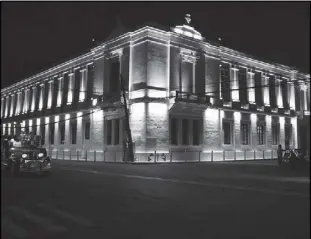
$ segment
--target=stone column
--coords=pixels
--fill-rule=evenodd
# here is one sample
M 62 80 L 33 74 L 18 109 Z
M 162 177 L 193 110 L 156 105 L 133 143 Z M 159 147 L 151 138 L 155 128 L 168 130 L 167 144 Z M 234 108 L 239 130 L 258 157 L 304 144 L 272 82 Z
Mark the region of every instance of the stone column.
M 53 80 L 52 80 L 48 82 L 48 88 L 49 86 L 48 94 L 48 98 L 47 109 L 51 109 L 53 100 Z
M 262 77 L 262 86 L 264 86 L 262 91 L 263 95 L 263 101 L 265 106 L 270 106 L 270 102 L 269 89 L 269 77 L 265 74 L 263 74 Z
M 32 89 L 33 94 L 32 95 L 32 101 L 31 108 L 31 112 L 34 112 L 35 110 L 36 101 L 37 93 L 37 88 L 35 85 Z M 27 101 L 28 93 L 26 98 L 26 95 L 25 98 L 25 102 Z M 27 111 L 28 109 L 28 104 L 27 106 Z
M 249 103 L 255 103 L 255 82 L 254 77 L 255 73 L 253 72 L 249 72 L 247 73 L 248 81 L 248 97 Z
M 295 105 L 295 87 L 293 82 L 288 82 L 288 100 L 290 108 L 290 109 L 295 110 L 296 106 Z
M 44 84 L 40 84 L 40 92 L 39 105 L 38 109 L 40 112 L 43 108 L 44 96 Z
M 282 82 L 280 78 L 277 78 L 276 81 L 276 89 L 275 87 L 276 91 L 277 103 L 278 108 L 283 108 L 283 104 L 282 91 Z
M 62 99 L 63 83 L 63 77 L 59 77 L 58 80 L 58 86 L 57 101 L 57 107 L 60 107 L 62 103 Z
M 73 100 L 73 96 L 74 88 L 73 90 L 74 85 L 73 81 L 74 81 L 73 73 L 69 73 L 68 88 L 67 102 L 67 106 L 68 105 L 72 104 Z

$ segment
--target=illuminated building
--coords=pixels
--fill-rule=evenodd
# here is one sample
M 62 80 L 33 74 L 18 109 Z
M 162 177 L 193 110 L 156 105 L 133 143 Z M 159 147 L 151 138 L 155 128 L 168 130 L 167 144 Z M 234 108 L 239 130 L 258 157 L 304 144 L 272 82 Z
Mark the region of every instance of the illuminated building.
M 197 158 L 197 152 L 201 152 L 202 160 L 240 159 L 247 158 L 271 158 L 271 152 L 280 144 L 284 146 L 286 137 L 292 147 L 299 147 L 298 133 L 300 116 L 309 117 L 310 107 L 310 76 L 283 65 L 263 62 L 239 52 L 206 41 L 197 30 L 192 27 L 190 16 L 186 15 L 186 24 L 165 30 L 149 26 L 118 36 L 99 45 L 85 54 L 40 73 L 1 90 L 1 103 L 2 135 L 14 131 L 13 126 L 22 125 L 23 129 L 41 134 L 44 139 L 44 145 L 60 157 L 67 158 L 77 150 L 82 150 L 80 158 L 94 159 L 94 151 L 96 151 L 96 160 L 108 159 L 112 161 L 121 161 L 124 135 L 124 111 L 120 104 L 120 86 L 119 73 L 123 76 L 130 105 L 130 125 L 135 147 L 136 157 L 141 160 L 145 160 L 150 152 L 173 152 L 173 160 L 183 160 Z

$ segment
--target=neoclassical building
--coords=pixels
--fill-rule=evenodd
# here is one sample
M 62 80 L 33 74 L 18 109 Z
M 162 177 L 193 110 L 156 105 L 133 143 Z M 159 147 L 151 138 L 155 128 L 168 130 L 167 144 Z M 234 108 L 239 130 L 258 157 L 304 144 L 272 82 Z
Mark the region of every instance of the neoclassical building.
M 275 151 L 279 143 L 284 147 L 286 139 L 292 147 L 300 147 L 299 135 L 309 131 L 299 133 L 301 123 L 310 121 L 310 75 L 280 64 L 268 63 L 234 50 L 206 41 L 200 33 L 191 26 L 190 15 L 186 15 L 186 24 L 166 29 L 148 26 L 116 36 L 95 47 L 85 54 L 28 78 L 1 90 L 1 124 L 2 134 L 16 133 L 20 129 L 33 132 L 42 136 L 44 145 L 54 157 L 67 159 L 77 157 L 84 160 L 93 160 L 118 161 L 122 160 L 122 148 L 125 135 L 124 112 L 120 95 L 120 73 L 123 77 L 129 106 L 131 132 L 135 147 L 135 154 L 138 160 L 145 160 L 151 152 L 170 153 L 171 161 L 204 160 L 258 159 L 275 157 Z

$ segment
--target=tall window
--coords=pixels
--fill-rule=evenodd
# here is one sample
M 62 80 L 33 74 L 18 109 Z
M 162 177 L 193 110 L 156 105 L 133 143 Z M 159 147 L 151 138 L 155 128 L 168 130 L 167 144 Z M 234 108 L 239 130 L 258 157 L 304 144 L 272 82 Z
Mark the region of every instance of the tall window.
M 242 145 L 249 145 L 250 143 L 249 137 L 250 133 L 250 124 L 248 123 L 241 123 L 241 137 Z
M 201 137 L 200 130 L 200 125 L 201 121 L 199 120 L 193 120 L 193 145 L 200 145 L 201 143 L 201 139 L 200 135 Z
M 111 63 L 111 70 L 109 82 L 110 86 L 110 91 L 111 93 L 115 93 L 119 91 L 120 89 L 120 84 L 119 86 L 120 80 L 120 75 L 119 77 L 120 71 L 120 63 L 119 61 L 115 61 Z
M 85 128 L 84 131 L 85 129 L 84 136 L 85 140 L 89 140 L 90 138 L 90 122 L 86 122 L 85 124 Z
M 41 141 L 41 144 L 44 145 L 45 143 L 45 125 L 44 124 L 40 126 Z
M 248 99 L 250 103 L 254 103 L 255 101 L 255 84 L 254 73 L 252 72 L 248 72 Z
M 77 136 L 77 123 L 75 122 L 71 122 L 70 127 L 71 143 L 72 144 L 76 144 Z
M 278 145 L 279 141 L 279 125 L 275 124 L 273 124 L 272 127 L 272 141 L 273 145 Z
M 37 128 L 36 124 L 32 126 L 32 130 L 34 136 L 35 135 L 37 134 Z
M 66 124 L 62 123 L 60 125 L 60 144 L 64 144 L 65 142 L 65 125 Z
M 225 66 L 220 69 L 221 75 L 221 93 L 222 99 L 226 102 L 227 102 L 231 100 L 230 83 L 230 70 L 229 66 Z
M 107 120 L 106 123 L 106 132 L 107 134 L 106 139 L 106 143 L 107 145 L 111 145 L 112 143 L 112 120 Z
M 265 141 L 264 140 L 265 136 L 264 125 L 257 125 L 257 139 L 258 145 L 264 145 Z
M 229 122 L 223 121 L 223 125 L 224 139 L 224 144 L 228 145 L 231 144 L 232 144 L 232 124 Z
M 50 126 L 49 131 L 50 131 L 49 134 L 50 144 L 53 145 L 54 143 L 54 137 L 55 127 L 54 123 L 52 123 L 48 126 Z
M 239 92 L 240 102 L 244 104 L 247 103 L 248 99 L 247 90 L 247 85 L 246 74 L 246 70 L 245 68 L 241 68 L 238 73 L 239 77 Z
M 188 145 L 189 143 L 188 125 L 188 121 L 187 119 L 183 119 L 182 122 L 182 144 L 184 145 Z
M 119 145 L 120 143 L 120 122 L 123 123 L 124 123 L 124 120 L 122 119 L 113 119 L 111 120 L 106 120 L 106 144 L 109 145 Z
M 171 138 L 170 136 L 171 140 L 171 144 L 173 145 L 177 145 L 178 143 L 178 122 L 176 118 L 171 118 L 171 128 L 170 126 Z

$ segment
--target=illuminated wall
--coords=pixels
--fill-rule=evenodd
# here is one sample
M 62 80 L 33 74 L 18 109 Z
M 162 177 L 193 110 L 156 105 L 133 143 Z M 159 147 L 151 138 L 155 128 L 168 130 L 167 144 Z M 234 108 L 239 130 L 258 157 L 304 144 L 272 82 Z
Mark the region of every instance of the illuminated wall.
M 220 135 L 221 130 L 220 125 L 221 120 L 220 117 L 220 110 L 214 109 L 207 109 L 204 113 L 204 134 L 203 138 L 204 146 L 204 150 L 213 150 L 221 148 Z
M 219 66 L 220 62 L 220 60 L 213 57 L 207 56 L 205 56 L 205 91 L 207 95 L 215 96 L 219 96 L 219 90 L 220 90 L 218 82 L 219 82 L 220 70 Z
M 146 127 L 146 139 L 147 137 L 146 148 L 148 150 L 153 150 L 154 148 L 155 147 L 150 147 L 150 145 L 148 145 L 148 138 L 156 138 L 156 146 L 157 150 L 164 150 L 168 151 L 169 141 L 169 132 L 168 125 L 169 127 L 168 116 L 168 105 L 165 103 L 147 103 L 146 110 L 146 123 L 145 121 Z
M 136 151 L 145 151 L 146 141 L 146 125 L 145 121 L 146 117 L 146 104 L 144 103 L 136 103 L 131 105 L 130 110 L 130 124 L 132 136 L 132 139 L 135 143 Z

